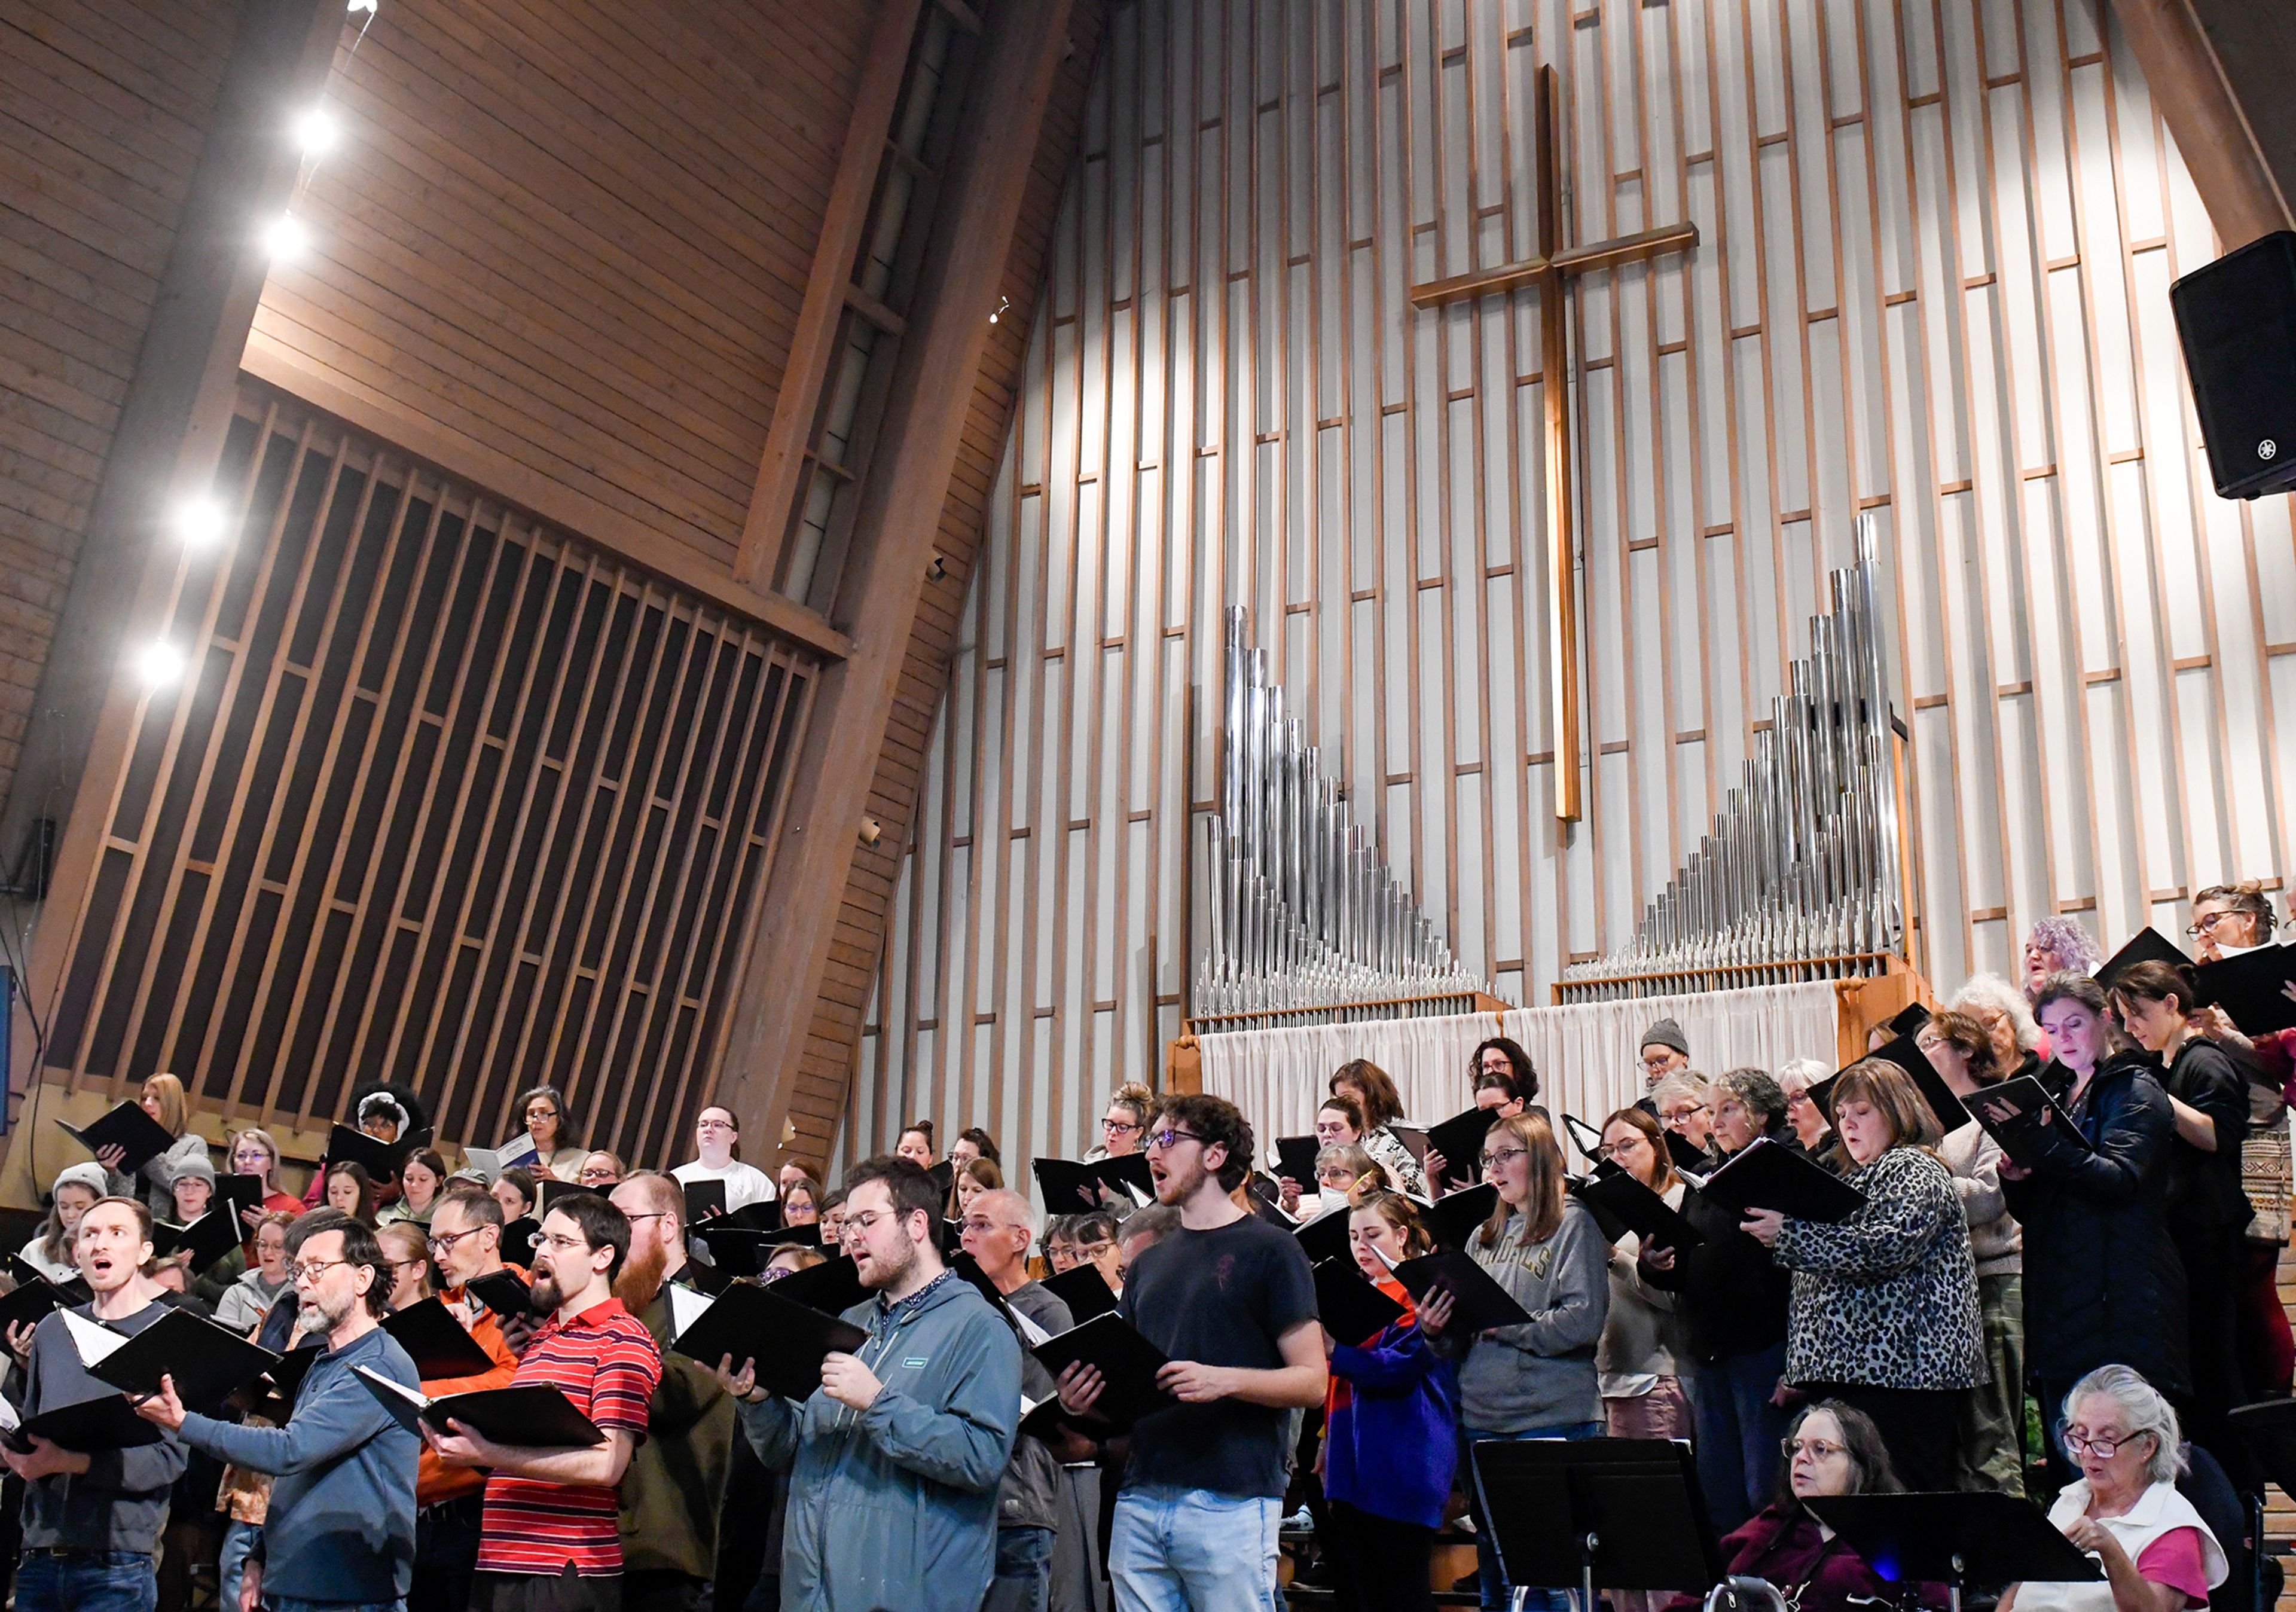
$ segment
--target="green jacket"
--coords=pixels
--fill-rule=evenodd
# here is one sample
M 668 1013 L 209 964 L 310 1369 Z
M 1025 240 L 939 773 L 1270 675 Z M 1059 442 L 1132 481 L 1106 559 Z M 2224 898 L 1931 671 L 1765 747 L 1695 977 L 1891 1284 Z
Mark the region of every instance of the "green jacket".
M 619 1486 L 621 1535 L 626 1572 L 669 1571 L 709 1580 L 716 1573 L 718 1525 L 735 1428 L 735 1406 L 710 1370 L 669 1348 L 673 1328 L 667 1289 L 657 1294 L 640 1317 L 661 1350 L 662 1374 L 652 1400 L 648 1434 L 634 1452 Z

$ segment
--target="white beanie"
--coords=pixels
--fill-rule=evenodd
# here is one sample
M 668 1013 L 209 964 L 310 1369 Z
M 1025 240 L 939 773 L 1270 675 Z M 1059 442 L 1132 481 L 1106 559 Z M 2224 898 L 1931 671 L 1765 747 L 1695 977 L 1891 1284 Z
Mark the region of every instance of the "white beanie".
M 65 1184 L 78 1184 L 90 1188 L 100 1199 L 109 1194 L 109 1184 L 106 1171 L 100 1163 L 84 1162 L 65 1168 L 57 1174 L 51 1189 L 51 1199 Z

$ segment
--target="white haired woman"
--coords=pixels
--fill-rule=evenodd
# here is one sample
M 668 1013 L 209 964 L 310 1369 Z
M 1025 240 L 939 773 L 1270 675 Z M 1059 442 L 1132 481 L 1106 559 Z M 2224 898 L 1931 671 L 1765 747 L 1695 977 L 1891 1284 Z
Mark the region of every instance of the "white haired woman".
M 2105 1575 L 2103 1582 L 2016 1584 L 2000 1599 L 1999 1612 L 2173 1612 L 2208 1605 L 2209 1592 L 2229 1575 L 2225 1552 L 2203 1518 L 2175 1485 L 2185 1465 L 2175 1409 L 2140 1373 L 2125 1365 L 2106 1365 L 2079 1379 L 2067 1396 L 2058 1435 L 2069 1458 L 2079 1464 L 2082 1476 L 2060 1493 L 2049 1518 L 2078 1548 L 2097 1555 Z
M 1994 1067 L 2002 1080 L 2037 1075 L 2053 1055 L 2047 1035 L 2038 1021 L 2036 1010 L 2027 994 L 1998 974 L 1980 973 L 1971 977 L 1953 995 L 1948 1008 L 1972 1014 L 1984 1026 L 1995 1047 Z
M 1816 1157 L 1830 1144 L 1831 1122 L 1820 1104 L 1808 1094 L 1811 1088 L 1825 1081 L 1835 1072 L 1832 1067 L 1819 1060 L 1803 1058 L 1786 1060 L 1779 1069 L 1775 1079 L 1787 1101 L 1786 1117 L 1796 1138 L 1805 1150 Z

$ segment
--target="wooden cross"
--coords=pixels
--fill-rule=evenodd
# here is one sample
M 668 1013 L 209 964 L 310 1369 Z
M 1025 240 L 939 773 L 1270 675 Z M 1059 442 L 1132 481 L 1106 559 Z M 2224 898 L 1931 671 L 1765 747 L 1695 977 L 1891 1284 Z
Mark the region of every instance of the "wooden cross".
M 1698 240 L 1696 225 L 1685 222 L 1570 248 L 1561 246 L 1559 135 L 1555 71 L 1542 65 L 1536 77 L 1534 111 L 1538 194 L 1538 256 L 1514 264 L 1414 286 L 1408 295 L 1414 307 L 1429 308 L 1532 287 L 1539 292 L 1548 562 L 1554 610 L 1550 656 L 1555 741 L 1556 817 L 1576 822 L 1581 814 L 1578 764 L 1580 743 L 1570 397 L 1564 294 L 1578 275 L 1691 248 Z

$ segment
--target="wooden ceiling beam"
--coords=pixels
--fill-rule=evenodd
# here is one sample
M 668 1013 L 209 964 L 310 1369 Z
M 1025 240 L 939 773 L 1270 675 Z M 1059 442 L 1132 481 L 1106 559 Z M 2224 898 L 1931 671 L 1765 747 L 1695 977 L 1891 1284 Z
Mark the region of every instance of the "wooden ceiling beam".
M 1070 0 L 1006 0 L 988 16 L 913 306 L 836 594 L 854 651 L 824 675 L 797 765 L 792 800 L 736 1007 L 719 1092 L 753 1136 L 779 1140 L 798 1082 L 798 1066 L 825 973 L 878 757 L 882 747 L 965 423 L 959 400 L 973 393 L 1049 101 L 1068 45 Z
M 2251 110 L 2276 131 L 2292 128 L 2284 104 L 2290 74 L 2296 71 L 2296 29 L 2284 17 L 2255 17 L 2242 10 L 2284 14 L 2284 6 L 2254 7 L 2254 0 L 2112 0 L 2112 9 L 2226 252 L 2295 222 L 2283 183 L 2296 183 L 2296 171 L 2276 174 L 2258 140 Z M 2219 54 L 2218 40 L 2228 26 L 2247 29 L 2260 26 L 2273 31 L 2250 44 L 2236 59 Z M 2296 150 L 2279 153 L 2284 168 L 2296 166 Z M 2236 69 L 2240 89 L 2226 68 Z

